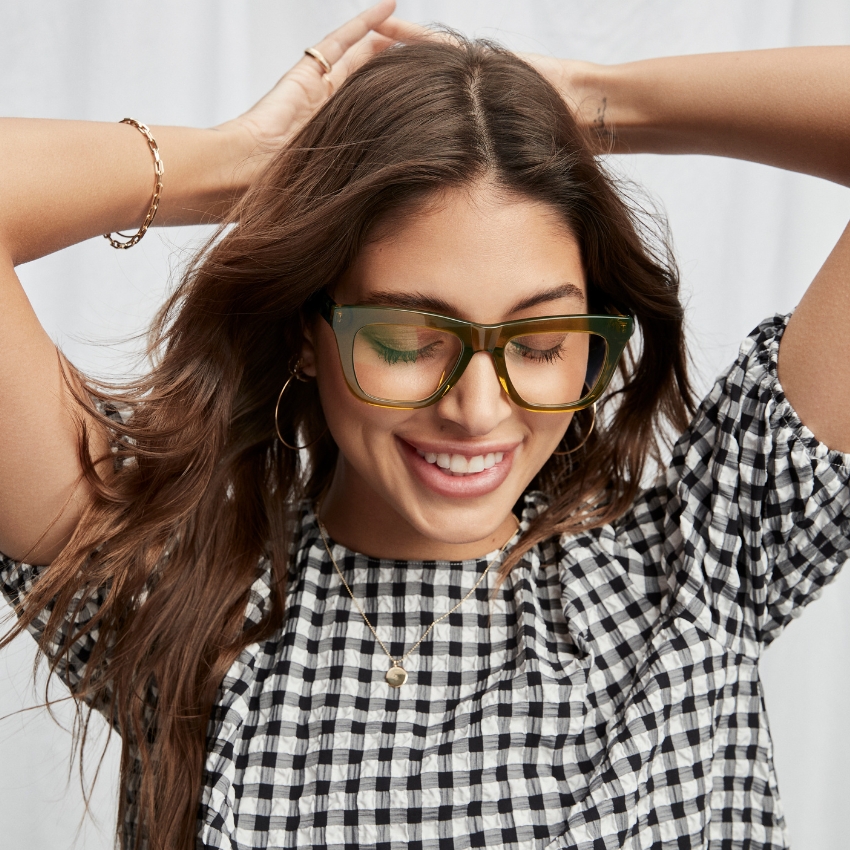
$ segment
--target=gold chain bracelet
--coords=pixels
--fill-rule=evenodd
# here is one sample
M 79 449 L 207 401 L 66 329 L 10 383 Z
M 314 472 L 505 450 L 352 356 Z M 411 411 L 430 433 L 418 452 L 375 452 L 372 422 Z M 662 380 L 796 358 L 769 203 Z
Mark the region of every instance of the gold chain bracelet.
M 142 238 L 152 223 L 157 211 L 160 200 L 163 185 L 162 178 L 164 171 L 164 166 L 159 153 L 159 149 L 156 141 L 146 125 L 131 118 L 125 118 L 119 123 L 124 123 L 134 127 L 145 136 L 154 160 L 154 188 L 152 200 L 147 214 L 139 230 L 132 237 L 122 233 L 115 234 L 127 240 L 122 242 L 114 238 L 111 233 L 103 234 L 112 247 L 118 249 L 127 249 L 137 244 Z

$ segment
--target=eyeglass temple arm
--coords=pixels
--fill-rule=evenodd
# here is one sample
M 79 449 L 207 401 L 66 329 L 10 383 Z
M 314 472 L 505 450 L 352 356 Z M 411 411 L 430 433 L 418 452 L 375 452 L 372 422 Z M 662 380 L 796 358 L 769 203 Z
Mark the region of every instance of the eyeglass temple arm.
M 320 316 L 333 328 L 333 313 L 336 306 L 337 306 L 335 302 L 328 293 L 323 291 L 318 299 L 318 308 Z

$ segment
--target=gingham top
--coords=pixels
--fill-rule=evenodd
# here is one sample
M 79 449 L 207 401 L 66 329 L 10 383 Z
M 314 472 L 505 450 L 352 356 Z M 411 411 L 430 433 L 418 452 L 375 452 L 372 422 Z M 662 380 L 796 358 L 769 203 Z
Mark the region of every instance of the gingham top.
M 785 317 L 774 317 L 752 332 L 731 369 L 718 381 L 676 446 L 666 476 L 613 525 L 552 541 L 531 551 L 491 603 L 492 577 L 408 659 L 410 682 L 395 691 L 384 680 L 388 663 L 339 580 L 322 544 L 313 511 L 305 507 L 285 622 L 271 639 L 245 649 L 224 678 L 211 721 L 198 827 L 198 848 L 355 848 L 433 850 L 492 847 L 604 850 L 611 848 L 783 848 L 787 845 L 758 670 L 760 652 L 836 573 L 850 546 L 850 456 L 828 450 L 800 423 L 777 381 L 776 357 Z M 488 559 L 455 562 L 403 562 L 372 559 L 331 544 L 346 578 L 393 654 L 400 655 L 474 584 Z M 7 598 L 24 597 L 39 569 L 4 561 L 0 575 Z M 246 617 L 257 622 L 269 600 L 269 572 L 261 572 Z M 525 498 L 522 526 L 546 506 L 545 496 L 531 493 Z M 74 682 L 88 654 L 82 645 L 66 677 Z

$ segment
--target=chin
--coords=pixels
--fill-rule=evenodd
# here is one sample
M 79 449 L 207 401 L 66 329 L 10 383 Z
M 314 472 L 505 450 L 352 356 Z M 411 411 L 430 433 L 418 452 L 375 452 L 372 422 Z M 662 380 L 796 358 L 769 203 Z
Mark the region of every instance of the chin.
M 409 498 L 396 501 L 396 509 L 419 534 L 436 542 L 452 545 L 472 544 L 490 537 L 503 525 L 519 495 L 514 496 L 513 488 L 508 496 L 506 487 L 504 491 L 494 495 L 490 498 L 454 500 L 443 498 L 434 499 L 428 494 L 409 494 Z

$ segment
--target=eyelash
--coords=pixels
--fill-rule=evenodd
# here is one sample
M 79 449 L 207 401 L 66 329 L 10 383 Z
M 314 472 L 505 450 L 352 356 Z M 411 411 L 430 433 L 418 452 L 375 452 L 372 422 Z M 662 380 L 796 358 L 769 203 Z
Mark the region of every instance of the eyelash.
M 389 365 L 393 365 L 399 362 L 406 363 L 415 363 L 419 360 L 432 357 L 434 354 L 433 348 L 438 344 L 434 343 L 421 349 L 401 350 L 396 349 L 386 346 L 373 339 L 373 345 L 378 353 Z
M 509 344 L 511 344 L 521 357 L 538 362 L 542 362 L 550 364 L 563 359 L 563 351 L 561 345 L 545 350 L 533 349 L 513 341 Z

